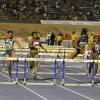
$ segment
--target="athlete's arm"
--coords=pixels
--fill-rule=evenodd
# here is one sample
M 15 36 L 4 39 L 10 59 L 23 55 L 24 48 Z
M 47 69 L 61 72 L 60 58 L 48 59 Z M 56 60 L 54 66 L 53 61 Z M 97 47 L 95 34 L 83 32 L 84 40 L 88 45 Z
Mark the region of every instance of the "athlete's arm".
M 45 50 L 46 53 L 47 51 L 47 50 L 41 43 L 40 41 L 40 44 L 39 44 L 41 48 Z
M 18 40 L 14 38 L 13 40 L 19 47 L 21 54 L 22 56 L 22 47 L 18 41 Z

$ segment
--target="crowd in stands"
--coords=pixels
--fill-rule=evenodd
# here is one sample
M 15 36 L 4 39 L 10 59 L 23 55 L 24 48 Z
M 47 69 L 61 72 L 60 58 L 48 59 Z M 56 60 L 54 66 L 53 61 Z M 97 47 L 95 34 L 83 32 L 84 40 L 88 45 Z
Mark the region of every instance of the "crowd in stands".
M 0 16 L 2 12 L 8 19 L 21 19 L 19 20 L 26 19 L 38 19 L 55 20 L 77 20 L 81 21 L 79 20 L 85 21 L 90 20 L 88 21 L 95 20 L 100 20 L 100 0 L 0 0 Z
M 75 46 L 74 42 L 80 37 L 80 33 L 78 33 L 74 30 L 70 33 L 63 34 L 62 32 L 55 33 L 57 32 L 48 32 L 47 35 L 47 39 L 46 43 L 49 45 L 56 45 L 61 46 L 63 41 L 64 41 L 68 42 L 65 44 L 67 44 L 67 48 L 68 46 L 69 45 L 71 44 L 71 46 L 69 46 L 70 47 L 74 47 Z M 94 41 L 94 37 L 98 37 L 97 38 L 99 41 L 100 44 L 100 36 L 99 32 L 98 34 L 93 32 L 89 32 L 91 33 L 88 33 L 87 37 L 88 41 L 86 39 L 87 42 L 92 43 Z

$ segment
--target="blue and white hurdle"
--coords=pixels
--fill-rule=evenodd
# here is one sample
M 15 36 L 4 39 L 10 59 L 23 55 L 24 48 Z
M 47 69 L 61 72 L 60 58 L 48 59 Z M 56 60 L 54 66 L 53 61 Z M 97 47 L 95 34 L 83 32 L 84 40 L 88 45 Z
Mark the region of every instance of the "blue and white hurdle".
M 22 83 L 27 84 L 31 84 L 26 82 L 27 76 L 27 67 L 28 69 L 27 65 L 28 67 L 28 62 L 33 61 L 41 61 L 50 62 L 54 62 L 54 82 L 50 83 L 50 85 L 56 84 L 56 69 L 57 63 L 56 59 L 52 59 L 40 58 L 23 58 L 9 57 L 0 57 L 0 60 L 7 61 L 16 61 L 16 66 L 15 64 L 16 71 L 16 75 L 15 84 L 19 83 L 18 82 L 18 77 L 19 67 L 18 62 L 20 61 L 24 61 L 24 82 Z M 33 83 L 34 85 L 37 84 L 39 83 L 34 83 L 36 84 Z M 44 83 L 43 83 L 43 84 L 47 85 Z
M 94 84 L 95 77 L 94 76 L 94 70 L 95 64 L 93 63 L 97 62 L 100 63 L 100 60 L 90 60 L 76 59 L 65 59 L 63 60 L 62 71 L 62 85 L 69 86 L 93 86 Z M 89 63 L 93 62 L 92 71 L 91 80 L 91 84 L 89 83 L 83 82 L 79 84 L 72 84 L 70 83 L 68 84 L 64 82 L 65 76 L 65 62 L 69 63 L 70 61 L 70 63 L 74 62 L 85 63 Z M 96 85 L 100 85 L 100 84 L 96 84 Z M 76 73 L 72 74 L 75 75 L 75 74 Z M 69 75 L 71 75 L 70 73 Z M 80 74 L 79 73 L 79 75 L 80 75 Z M 82 83 L 83 83 L 83 84 L 82 85 Z
M 74 62 L 80 62 L 85 63 L 94 62 L 92 61 L 96 62 L 98 60 L 90 60 L 76 59 L 72 60 L 74 59 L 65 59 L 65 56 L 67 56 L 66 52 L 65 54 L 65 49 L 63 50 L 63 54 L 60 53 L 59 56 L 63 56 L 64 58 L 64 59 L 60 59 L 58 58 L 54 59 L 40 58 L 27 58 L 29 57 L 24 58 L 16 57 L 17 58 L 11 57 L 1 57 L 0 59 L 2 59 L 4 63 L 6 60 L 16 61 L 16 83 L 18 83 L 18 71 L 19 73 L 18 66 L 19 68 L 18 62 L 20 61 L 24 61 L 24 82 L 22 83 L 26 84 L 30 84 L 26 82 L 27 74 L 26 75 L 27 71 L 28 62 L 33 61 L 40 61 L 49 62 L 53 62 L 54 63 L 54 67 L 53 65 L 54 69 L 54 74 L 53 72 L 54 76 L 54 82 L 51 84 L 56 84 L 56 76 L 57 70 L 56 72 L 57 68 L 57 63 L 60 62 L 62 63 L 62 85 L 71 86 L 71 85 L 74 86 L 75 84 L 66 84 L 64 81 L 65 79 L 65 74 L 68 74 L 66 73 L 65 72 L 65 63 L 68 62 L 66 63 L 71 62 L 69 63 Z M 59 53 L 54 54 L 56 53 L 39 53 L 39 55 L 44 55 L 57 56 L 58 54 Z M 94 76 L 94 74 L 92 74 L 92 81 L 91 84 L 88 84 L 89 85 L 94 85 L 94 79 L 95 81 Z M 23 52 L 24 55 L 28 55 L 26 54 L 29 53 L 29 49 L 26 50 L 25 48 L 25 52 Z M 94 66 L 92 69 L 92 73 L 93 73 L 94 69 Z M 17 52 L 17 54 L 21 54 L 18 52 Z M 75 85 L 80 85 L 82 84 L 77 84 Z M 20 49 L 16 50 L 17 51 L 20 51 L 18 50 Z M 3 54 L 5 53 L 0 52 Z M 99 59 L 98 62 L 100 62 Z
M 74 62 L 78 62 L 81 63 L 79 62 L 83 63 L 98 62 L 100 63 L 100 60 L 90 60 L 76 59 L 54 59 L 40 58 L 22 58 L 8 57 L 0 57 L 0 60 L 6 61 L 7 60 L 12 61 L 16 61 L 16 78 L 15 82 L 17 85 L 18 81 L 18 70 L 19 72 L 18 68 L 19 70 L 18 62 L 20 61 L 24 61 L 24 82 L 22 83 L 26 84 L 30 84 L 32 83 L 28 83 L 26 82 L 27 76 L 27 68 L 28 62 L 33 61 L 40 61 L 38 62 L 42 61 L 49 62 L 54 62 L 54 80 L 50 85 L 56 84 L 56 78 L 57 80 L 56 73 L 57 75 L 56 71 L 57 67 L 57 62 L 62 62 L 62 85 L 69 86 L 75 86 L 73 85 L 78 86 L 82 86 L 82 84 L 75 84 L 77 85 L 73 84 L 69 84 L 65 83 L 64 79 L 65 81 L 65 62 L 70 63 Z M 94 66 L 93 64 L 92 71 L 92 75 L 91 79 L 92 77 L 91 81 L 92 79 L 91 84 L 87 83 L 86 86 L 90 86 L 94 85 L 94 79 L 95 81 L 94 74 Z M 83 86 L 85 86 L 84 82 L 83 81 Z M 38 83 L 33 83 L 34 85 Z M 44 83 L 43 83 L 44 85 L 46 84 Z

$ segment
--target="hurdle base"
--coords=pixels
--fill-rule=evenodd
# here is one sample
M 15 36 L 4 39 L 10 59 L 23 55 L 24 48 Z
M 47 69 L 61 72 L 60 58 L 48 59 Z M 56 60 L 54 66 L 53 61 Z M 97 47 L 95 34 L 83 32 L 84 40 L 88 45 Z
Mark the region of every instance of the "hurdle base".
M 61 85 L 63 85 L 64 87 L 65 83 L 64 85 L 65 82 L 63 78 L 62 81 Z
M 56 83 L 56 77 L 53 82 L 55 85 Z
M 26 85 L 26 82 L 23 82 L 24 85 Z
M 18 84 L 18 78 L 16 78 L 15 84 Z
M 67 83 L 69 84 L 64 84 L 64 86 L 72 86 L 72 87 L 76 86 L 87 87 L 92 86 L 92 84 L 90 83 L 85 83 L 81 84 L 83 83 L 77 84 L 79 83 L 75 84 Z
M 19 83 L 15 81 L 13 83 L 16 85 Z
M 94 80 L 92 80 L 92 86 L 94 86 Z
M 52 83 L 31 83 L 27 82 L 26 85 L 27 85 L 31 86 L 29 85 L 36 86 L 52 86 L 56 84 Z
M 100 86 L 100 83 L 95 83 L 97 84 L 93 83 L 95 84 L 89 83 L 81 83 L 77 84 L 79 83 L 76 84 L 72 83 L 74 84 L 69 83 L 68 84 L 64 84 L 64 86 L 70 86 L 68 87 L 72 86 L 72 87 L 76 86 L 87 87 L 96 86 Z
M 0 82 L 0 85 L 14 85 L 16 83 L 12 82 Z
M 24 78 L 24 80 L 23 84 L 26 85 L 26 78 Z

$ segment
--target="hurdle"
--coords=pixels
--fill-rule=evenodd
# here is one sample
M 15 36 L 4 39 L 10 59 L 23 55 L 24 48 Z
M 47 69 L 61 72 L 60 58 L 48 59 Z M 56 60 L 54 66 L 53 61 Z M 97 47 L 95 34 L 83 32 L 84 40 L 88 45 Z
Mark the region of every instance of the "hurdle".
M 26 73 L 27 66 L 27 62 L 30 61 L 41 61 L 50 62 L 54 62 L 54 82 L 53 83 L 49 83 L 51 84 L 49 85 L 56 84 L 56 73 L 57 63 L 58 61 L 62 62 L 62 83 L 60 84 L 67 86 L 79 86 L 77 85 L 81 86 L 85 86 L 85 84 L 81 85 L 82 84 L 65 84 L 64 79 L 65 81 L 65 62 L 71 62 L 69 63 L 76 62 L 86 63 L 89 62 L 100 62 L 100 60 L 90 60 L 76 59 L 54 59 L 40 58 L 22 58 L 8 57 L 0 57 L 0 60 L 4 60 L 4 61 L 8 60 L 12 61 L 16 61 L 16 85 L 18 82 L 18 62 L 20 61 L 24 61 L 24 82 L 23 83 L 27 85 L 30 84 L 32 84 L 32 83 L 27 83 L 26 80 L 27 77 L 26 76 L 27 71 Z M 93 86 L 94 84 L 94 79 L 95 81 L 94 77 L 94 73 L 93 75 L 94 69 L 93 67 L 92 69 L 92 83 L 90 84 L 87 83 L 86 86 Z M 33 85 L 37 84 L 40 85 L 37 83 L 33 83 L 34 84 Z M 48 85 L 47 82 L 46 84 Z M 93 66 L 94 68 L 94 65 Z
M 68 58 L 67 60 L 66 59 L 60 59 L 60 60 L 58 59 L 55 61 L 55 59 L 54 58 L 52 62 L 55 62 L 56 63 L 57 61 L 62 61 L 63 62 L 63 65 L 62 66 L 64 67 L 62 68 L 62 73 L 64 74 L 62 75 L 62 84 L 66 84 L 64 83 L 64 75 L 65 75 L 64 69 L 65 70 L 65 62 L 68 62 L 69 61 L 69 62 L 81 62 L 81 63 L 84 62 L 83 59 L 82 60 L 79 60 L 77 61 L 77 59 L 73 61 L 72 59 L 71 61 Z M 33 60 L 34 61 L 34 59 L 33 58 L 15 58 L 13 57 L 13 58 L 11 57 L 13 59 L 12 61 L 14 60 L 17 61 L 17 62 L 21 60 L 25 61 L 25 65 L 24 65 L 24 82 L 23 83 L 26 84 L 26 76 L 25 76 L 26 74 L 25 73 L 26 73 L 26 70 L 27 68 L 26 68 L 27 66 L 26 65 L 27 65 L 27 61 L 32 61 Z M 52 56 L 55 56 L 55 53 L 39 53 L 39 55 L 52 55 Z M 45 58 L 38 58 L 38 61 L 47 61 L 48 59 Z M 18 82 L 18 73 L 16 73 L 16 83 Z M 65 54 L 65 52 L 63 54 L 59 54 L 60 56 L 63 56 L 65 58 L 64 56 L 67 56 L 67 54 Z M 16 64 L 16 72 L 18 72 L 18 65 L 17 65 L 18 63 Z M 3 59 L 4 62 L 5 60 L 10 60 L 11 59 L 5 58 Z M 56 83 L 56 75 L 54 76 L 55 77 L 55 79 L 54 79 L 54 83 Z M 53 67 L 55 68 L 54 70 L 55 71 L 54 73 L 56 73 L 56 66 Z M 94 84 L 94 81 L 93 81 L 94 79 L 92 80 L 92 84 Z M 17 54 L 21 54 L 18 51 Z M 22 53 L 24 54 L 27 55 L 27 53 Z M 85 61 L 86 64 L 89 60 L 88 61 Z M 51 59 L 48 60 L 51 62 Z M 56 57 L 58 54 L 56 54 Z M 36 62 L 37 60 L 35 60 Z M 3 53 L 1 52 L 3 54 Z M 55 65 L 57 65 L 55 64 Z M 94 76 L 92 75 L 92 76 Z M 36 59 L 37 59 L 37 58 Z M 24 59 L 24 60 L 23 59 Z M 43 59 L 43 60 L 42 59 Z M 65 61 L 66 60 L 66 61 Z M 93 77 L 94 78 L 94 77 Z
M 28 58 L 26 59 L 25 59 L 24 72 L 24 82 L 22 82 L 26 85 L 55 85 L 56 83 L 56 69 L 57 63 L 56 59 L 51 59 L 53 60 L 49 59 L 43 58 L 45 59 L 41 58 L 43 59 L 39 58 Z M 26 82 L 26 70 L 27 66 L 26 68 L 27 64 L 27 61 L 41 61 L 50 62 L 54 62 L 54 74 L 53 72 L 54 76 L 54 82 L 46 83 L 32 83 Z
M 56 84 L 56 69 L 57 63 L 56 59 L 52 59 L 40 58 L 23 58 L 9 57 L 0 57 L 0 61 L 1 60 L 7 61 L 5 60 L 12 61 L 16 61 L 16 79 L 15 84 L 19 83 L 18 82 L 18 70 L 19 72 L 18 68 L 19 70 L 18 66 L 19 68 L 18 63 L 20 61 L 24 61 L 24 80 L 23 84 L 26 84 L 27 85 L 32 83 L 27 83 L 26 81 L 27 75 L 26 77 L 27 69 L 27 62 L 30 61 L 41 61 L 50 62 L 54 62 L 54 82 L 49 84 L 51 85 Z M 32 85 L 39 84 L 37 83 L 33 83 L 34 84 Z M 46 85 L 48 85 L 47 82 Z M 42 82 L 41 84 L 43 84 Z M 45 84 L 45 83 L 44 82 L 44 84 Z
M 94 86 L 95 85 L 94 80 L 95 80 L 94 75 L 94 63 L 96 62 L 100 62 L 100 60 L 91 60 L 77 59 L 65 59 L 63 60 L 62 69 L 62 83 L 61 84 L 65 86 Z M 65 83 L 64 79 L 65 81 L 65 74 L 68 74 L 66 73 L 65 72 L 65 62 L 68 62 L 66 63 L 71 62 L 69 63 L 76 62 L 87 63 L 91 62 L 89 63 L 93 63 L 92 68 L 91 82 L 91 84 L 89 83 L 83 82 L 83 84 L 80 83 L 78 84 L 79 83 L 75 84 L 68 83 L 70 84 Z M 100 84 L 96 84 L 96 85 L 100 85 Z

